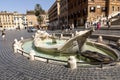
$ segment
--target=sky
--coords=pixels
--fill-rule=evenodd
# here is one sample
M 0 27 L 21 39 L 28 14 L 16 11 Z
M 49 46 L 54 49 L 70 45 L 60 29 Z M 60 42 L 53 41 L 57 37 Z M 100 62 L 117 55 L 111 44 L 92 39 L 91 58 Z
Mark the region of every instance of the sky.
M 40 4 L 41 6 L 44 10 L 48 10 L 55 1 L 56 0 L 1 0 L 0 3 L 0 11 L 5 11 L 12 12 L 16 11 L 20 13 L 26 13 L 27 10 L 34 10 L 36 4 Z

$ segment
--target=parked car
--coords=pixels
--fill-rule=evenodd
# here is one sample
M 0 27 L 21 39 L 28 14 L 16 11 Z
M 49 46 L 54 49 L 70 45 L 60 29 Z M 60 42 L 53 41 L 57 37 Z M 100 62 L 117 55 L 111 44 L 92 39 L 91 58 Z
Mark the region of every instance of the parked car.
M 27 31 L 30 32 L 36 32 L 38 30 L 34 27 L 27 27 Z

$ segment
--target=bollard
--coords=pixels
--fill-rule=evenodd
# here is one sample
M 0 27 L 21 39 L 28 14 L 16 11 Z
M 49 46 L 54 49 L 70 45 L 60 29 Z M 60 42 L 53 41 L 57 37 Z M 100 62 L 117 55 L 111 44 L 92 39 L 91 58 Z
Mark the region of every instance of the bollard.
M 21 37 L 21 41 L 23 41 L 23 39 L 25 38 Z
M 103 63 L 101 61 L 100 68 L 103 68 Z
M 14 39 L 14 43 L 17 43 L 19 41 L 16 39 Z
M 53 33 L 52 36 L 55 37 L 55 33 Z
M 102 36 L 99 36 L 98 39 L 98 43 L 103 43 L 103 39 Z
M 31 50 L 30 53 L 30 57 L 29 57 L 31 61 L 35 60 L 34 56 L 35 54 L 34 50 Z
M 18 45 L 18 40 L 16 39 L 14 39 L 13 50 L 14 48 L 14 53 L 17 53 Z
M 52 38 L 52 43 L 54 44 L 58 43 L 57 42 L 55 38 Z
M 35 35 L 32 35 L 32 38 L 35 38 Z
M 14 43 L 13 47 L 14 51 L 14 53 L 17 53 L 18 45 Z
M 74 37 L 74 34 L 72 32 L 72 37 Z
M 77 67 L 77 62 L 74 56 L 70 56 L 68 60 L 68 67 L 72 69 L 76 69 Z
M 116 43 L 119 48 L 120 46 L 120 39 L 118 39 Z
M 60 38 L 63 38 L 63 34 L 62 33 Z

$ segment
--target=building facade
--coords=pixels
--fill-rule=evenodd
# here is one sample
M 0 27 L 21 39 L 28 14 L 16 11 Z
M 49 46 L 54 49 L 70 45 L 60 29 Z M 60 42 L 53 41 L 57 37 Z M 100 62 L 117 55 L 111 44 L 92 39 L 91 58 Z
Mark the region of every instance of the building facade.
M 7 11 L 3 11 L 1 12 L 0 13 L 0 28 L 5 29 L 10 28 L 8 29 L 12 28 L 10 29 L 14 28 L 14 17 L 13 13 L 5 12 Z
M 49 29 L 58 29 L 60 25 L 60 0 L 56 0 L 53 5 L 52 5 L 48 11 L 49 21 Z
M 20 29 L 25 29 L 23 28 L 27 27 L 27 22 L 26 15 L 25 14 L 21 14 L 14 12 L 14 26 L 17 30 L 17 28 Z
M 30 27 L 30 26 L 34 27 L 32 26 L 42 28 L 47 28 L 48 26 L 47 22 L 48 23 L 49 22 L 48 17 L 48 15 L 46 11 L 44 14 L 40 14 L 41 18 L 42 18 L 42 22 L 41 22 L 40 26 L 38 26 L 39 24 L 37 20 L 37 16 L 36 18 L 35 14 L 33 10 L 29 11 L 27 11 L 26 16 L 27 22 L 27 26 Z
M 61 5 L 60 10 L 60 26 L 67 25 L 68 23 L 68 4 L 67 0 L 61 0 L 60 3 L 60 7 Z
M 120 13 L 120 0 L 109 0 L 108 5 L 108 15 L 109 15 L 113 13 L 115 13 L 119 11 Z
M 81 26 L 82 24 L 83 26 L 86 19 L 88 16 L 88 0 L 68 0 L 68 14 L 69 12 L 68 17 L 69 21 L 68 19 L 69 23 L 70 24 L 74 25 L 75 28 Z
M 26 23 L 27 23 L 26 19 L 26 15 L 24 14 L 20 14 L 16 12 L 12 12 L 2 11 L 0 13 L 0 28 L 3 29 L 17 29 L 15 28 L 24 29 L 22 28 L 26 27 Z
M 35 16 L 34 11 L 27 11 L 26 13 L 27 25 L 28 27 L 33 26 L 31 27 L 38 25 L 37 17 Z
M 26 27 L 30 27 L 31 26 L 32 27 L 38 25 L 37 17 L 35 15 L 33 10 L 29 11 L 27 11 L 26 14 L 21 14 L 16 12 L 12 12 L 2 11 L 0 13 L 0 28 L 3 29 L 24 29 Z M 41 16 L 43 20 L 41 23 L 41 27 L 43 27 L 47 28 L 47 27 L 49 23 L 48 16 L 47 12 L 44 13 L 46 14 L 41 14 Z
M 84 25 L 86 23 L 84 22 L 89 22 L 91 23 L 100 19 L 104 17 L 111 17 L 115 15 L 112 15 L 118 12 L 120 12 L 120 0 L 61 0 L 60 3 L 60 21 L 59 19 L 60 24 L 65 24 L 69 25 L 68 24 L 72 25 L 73 24 L 76 28 Z M 49 12 L 50 18 L 49 16 L 50 20 L 50 24 L 53 22 L 52 18 L 56 18 L 54 20 L 54 22 L 58 22 L 55 20 L 59 20 L 57 19 L 58 15 L 57 13 L 58 9 L 57 11 L 58 8 L 55 7 L 57 7 L 56 3 L 57 5 L 57 1 L 56 1 L 49 10 L 50 14 Z M 52 11 L 53 10 L 55 11 Z M 54 14 L 56 15 L 53 15 Z M 51 16 L 52 15 L 54 16 Z

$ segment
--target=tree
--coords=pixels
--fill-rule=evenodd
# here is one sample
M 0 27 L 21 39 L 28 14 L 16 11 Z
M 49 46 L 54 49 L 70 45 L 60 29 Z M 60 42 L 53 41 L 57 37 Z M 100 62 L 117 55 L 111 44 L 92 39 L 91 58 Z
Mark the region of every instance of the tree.
M 37 18 L 38 23 L 41 27 L 41 21 L 42 23 L 43 19 L 41 15 L 42 14 L 46 13 L 45 12 L 40 5 L 41 4 L 36 4 L 35 7 L 35 11 L 34 9 L 35 15 Z
M 40 16 L 38 16 L 37 19 L 39 25 L 41 25 L 41 22 L 43 22 L 43 18 Z

